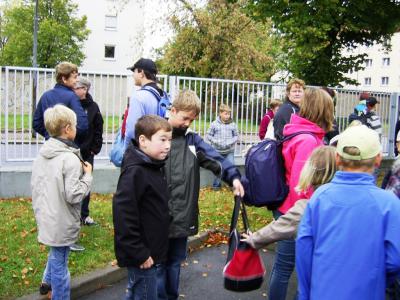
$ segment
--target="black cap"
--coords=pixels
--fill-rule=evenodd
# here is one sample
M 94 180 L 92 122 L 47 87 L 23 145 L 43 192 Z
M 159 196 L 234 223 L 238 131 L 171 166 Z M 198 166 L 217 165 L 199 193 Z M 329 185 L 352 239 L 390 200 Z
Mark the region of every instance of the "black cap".
M 373 106 L 377 104 L 377 103 L 381 103 L 374 97 L 370 97 L 366 100 L 366 104 L 370 106 Z
M 157 74 L 157 68 L 155 64 L 151 59 L 141 58 L 132 66 L 127 68 L 129 70 L 133 71 L 138 68 L 146 71 L 152 74 Z

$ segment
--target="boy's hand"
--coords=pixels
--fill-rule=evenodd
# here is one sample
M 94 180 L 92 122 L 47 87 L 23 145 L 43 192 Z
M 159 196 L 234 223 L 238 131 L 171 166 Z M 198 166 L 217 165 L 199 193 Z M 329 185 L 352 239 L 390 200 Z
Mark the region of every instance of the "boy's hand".
M 90 175 L 92 172 L 92 166 L 89 162 L 85 161 L 86 162 L 82 163 L 83 168 L 84 172 L 85 173 Z
M 244 195 L 244 189 L 239 179 L 235 178 L 237 179 L 234 179 L 232 183 L 233 187 L 234 191 L 233 189 L 234 194 L 239 196 L 239 194 L 242 198 Z
M 151 255 L 144 263 L 140 265 L 140 268 L 143 269 L 147 269 L 152 267 L 154 263 L 153 258 L 152 260 Z

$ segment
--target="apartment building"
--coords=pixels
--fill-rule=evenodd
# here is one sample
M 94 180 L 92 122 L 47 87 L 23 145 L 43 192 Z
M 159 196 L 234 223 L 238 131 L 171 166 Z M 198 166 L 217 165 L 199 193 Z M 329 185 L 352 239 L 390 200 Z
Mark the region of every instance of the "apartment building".
M 351 78 L 356 80 L 360 84 L 359 86 L 345 85 L 345 88 L 353 88 L 357 89 L 390 92 L 400 92 L 400 32 L 393 34 L 391 41 L 391 50 L 389 51 L 385 50 L 381 44 L 376 44 L 369 47 L 361 46 L 354 50 L 353 53 L 366 53 L 368 56 L 364 63 L 365 68 L 364 70 L 349 72 L 347 75 Z
M 78 6 L 78 16 L 87 15 L 87 26 L 91 32 L 87 40 L 84 45 L 84 52 L 86 57 L 80 68 L 92 72 L 102 72 L 117 73 L 126 72 L 126 68 L 143 55 L 144 30 L 145 18 L 145 0 L 73 0 Z

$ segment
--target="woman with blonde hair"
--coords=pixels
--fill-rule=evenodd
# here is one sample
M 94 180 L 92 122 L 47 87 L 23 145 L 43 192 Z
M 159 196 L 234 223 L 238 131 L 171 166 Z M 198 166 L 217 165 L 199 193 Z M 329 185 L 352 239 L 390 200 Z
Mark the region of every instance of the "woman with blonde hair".
M 323 145 L 323 139 L 326 133 L 332 130 L 334 115 L 334 108 L 332 99 L 326 91 L 319 89 L 309 88 L 304 91 L 304 97 L 300 104 L 300 110 L 298 115 L 294 114 L 291 116 L 290 123 L 286 124 L 283 131 L 284 137 L 296 134 L 297 135 L 283 143 L 282 154 L 284 159 L 285 173 L 286 181 L 289 187 L 289 192 L 282 204 L 277 210 L 273 211 L 274 218 L 277 219 L 286 213 L 298 200 L 310 197 L 310 191 L 299 194 L 295 189 L 299 182 L 300 173 L 305 163 L 311 154 L 313 150 Z M 277 246 L 275 260 L 270 279 L 270 284 L 269 299 L 278 300 L 285 300 L 287 289 L 289 279 L 294 269 L 295 261 L 295 243 L 294 239 L 278 241 Z
M 282 240 L 295 238 L 297 231 L 297 227 L 303 215 L 308 199 L 306 198 L 297 201 L 293 207 L 287 211 L 287 213 L 259 230 L 249 235 L 243 234 L 244 239 L 242 240 L 257 250 L 269 244 Z M 331 146 L 321 146 L 323 147 L 316 148 L 306 162 L 301 172 L 298 185 L 295 190 L 300 193 L 307 193 L 315 191 L 320 186 L 331 181 L 337 169 L 335 159 L 335 148 Z

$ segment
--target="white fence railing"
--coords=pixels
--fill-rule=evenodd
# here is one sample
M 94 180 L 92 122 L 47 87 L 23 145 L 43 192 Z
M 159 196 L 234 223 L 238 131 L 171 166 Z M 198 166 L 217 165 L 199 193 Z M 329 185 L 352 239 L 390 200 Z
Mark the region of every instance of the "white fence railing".
M 202 107 L 198 120 L 193 123 L 193 129 L 201 135 L 205 135 L 211 122 L 218 116 L 218 107 L 222 102 L 231 106 L 234 120 L 238 127 L 239 139 L 235 149 L 235 155 L 239 156 L 247 145 L 259 142 L 258 133 L 259 124 L 271 100 L 276 98 L 283 99 L 285 95 L 285 85 L 260 82 L 230 80 L 203 78 L 180 77 L 162 75 L 158 78 L 163 87 L 173 97 L 179 89 L 193 89 L 201 99 Z M 13 67 L 1 67 L 0 72 L 0 102 L 0 165 L 8 163 L 29 162 L 35 158 L 40 147 L 43 142 L 43 138 L 32 130 L 32 117 L 36 104 L 43 93 L 55 85 L 54 70 L 37 68 Z M 104 142 L 102 151 L 95 159 L 100 160 L 109 160 L 108 155 L 115 137 L 116 133 L 122 122 L 122 116 L 128 102 L 129 96 L 134 88 L 131 73 L 108 73 L 81 71 L 80 75 L 90 80 L 92 84 L 90 92 L 100 108 L 104 119 Z M 398 113 L 398 93 L 371 92 L 380 102 L 377 113 L 381 117 L 383 125 L 382 143 L 384 152 L 388 155 L 392 155 L 394 144 L 394 128 Z M 347 118 L 357 103 L 359 91 L 355 90 L 336 89 L 337 93 L 336 118 L 341 131 L 347 126 Z

